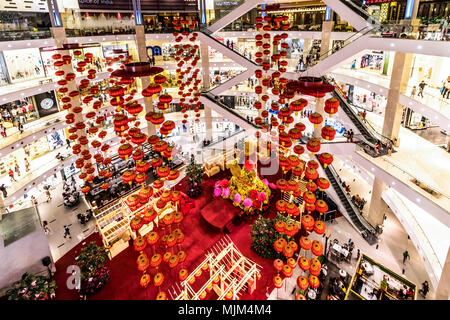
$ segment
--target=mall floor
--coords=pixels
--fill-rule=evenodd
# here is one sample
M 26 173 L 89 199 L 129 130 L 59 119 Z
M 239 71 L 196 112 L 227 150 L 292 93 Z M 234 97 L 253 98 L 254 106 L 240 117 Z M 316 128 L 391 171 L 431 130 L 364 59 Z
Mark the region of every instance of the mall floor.
M 450 169 L 447 164 L 450 163 L 450 154 L 443 149 L 419 136 L 412 131 L 403 127 L 400 127 L 399 137 L 400 145 L 391 156 L 387 156 L 375 158 L 365 157 L 370 161 L 375 163 L 394 175 L 428 197 L 442 207 L 445 208 L 450 208 L 450 186 L 447 181 L 450 181 Z M 383 124 L 383 117 L 372 113 L 368 113 L 366 118 L 370 123 L 374 127 L 380 132 Z M 414 178 L 420 181 L 439 192 L 442 196 L 432 196 L 428 193 L 424 191 L 410 181 Z
M 423 97 L 418 96 L 419 89 L 416 81 L 411 79 L 406 90 L 406 95 L 417 101 L 430 107 L 438 111 L 450 119 L 450 99 L 444 99 L 440 94 L 440 88 L 435 88 L 428 85 L 424 88 Z M 386 75 L 383 75 L 378 72 L 369 71 L 357 69 L 353 70 L 347 67 L 341 67 L 333 70 L 332 73 L 345 75 L 370 82 L 388 88 L 390 87 L 390 77 Z M 417 89 L 415 96 L 411 96 L 411 91 L 414 85 Z M 366 79 L 370 78 L 370 80 Z

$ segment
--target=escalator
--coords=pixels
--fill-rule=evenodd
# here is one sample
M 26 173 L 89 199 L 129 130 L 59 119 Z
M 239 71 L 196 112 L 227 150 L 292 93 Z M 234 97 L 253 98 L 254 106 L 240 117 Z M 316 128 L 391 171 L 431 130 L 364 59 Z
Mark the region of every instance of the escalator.
M 225 117 L 234 122 L 240 127 L 244 129 L 244 130 L 259 129 L 260 127 L 251 122 L 238 112 L 236 110 L 232 109 L 220 101 L 220 97 L 210 92 L 202 93 L 201 99 L 204 98 L 208 100 L 209 102 L 207 106 L 214 110 L 220 114 L 225 115 L 224 111 L 229 114 Z
M 317 59 L 310 62 L 310 65 L 306 66 L 306 70 L 302 70 L 302 74 L 320 77 L 342 64 L 349 59 L 365 49 L 367 46 L 367 41 L 371 34 L 378 29 L 371 26 L 367 26 L 343 41 L 343 45 L 340 47 L 335 47 L 320 55 Z
M 360 211 L 351 203 L 351 199 L 347 196 L 342 186 L 342 182 L 334 169 L 332 165 L 328 165 L 325 169 L 321 163 L 321 165 L 331 185 L 334 189 L 347 214 L 350 219 L 352 224 L 366 241 L 371 245 L 377 242 L 377 239 L 375 235 L 375 231 L 371 225 L 362 218 Z
M 258 65 L 253 61 L 244 56 L 245 55 L 235 48 L 231 49 L 222 42 L 218 40 L 213 36 L 211 31 L 205 28 L 201 28 L 198 36 L 203 37 L 199 40 L 203 40 L 206 44 L 220 52 L 225 56 L 231 59 L 235 62 L 248 69 L 257 67 Z
M 380 24 L 372 18 L 367 11 L 363 8 L 362 1 L 354 0 L 324 0 L 322 1 L 341 17 L 340 18 L 348 22 L 352 26 L 358 30 L 360 30 L 368 26 L 378 24 Z
M 378 132 L 371 126 L 369 122 L 362 120 L 358 114 L 354 111 L 352 107 L 342 96 L 335 88 L 334 92 L 334 96 L 339 100 L 341 108 L 346 114 L 362 135 L 360 143 L 366 152 L 373 157 L 383 156 L 387 154 L 387 147 L 388 143 L 393 145 L 393 142 L 389 138 L 384 136 Z M 380 148 L 378 153 L 375 152 L 375 147 L 380 141 Z

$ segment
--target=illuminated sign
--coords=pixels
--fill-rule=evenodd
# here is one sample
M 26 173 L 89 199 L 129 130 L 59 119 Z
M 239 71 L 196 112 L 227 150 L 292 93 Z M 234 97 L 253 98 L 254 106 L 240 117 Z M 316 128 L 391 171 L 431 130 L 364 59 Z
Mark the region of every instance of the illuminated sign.
M 197 0 L 140 0 L 141 6 L 141 11 L 163 10 L 174 11 L 186 11 L 188 10 L 193 11 L 197 11 Z M 132 0 L 78 0 L 79 8 L 81 9 L 104 10 L 121 10 L 128 11 L 133 10 Z
M 395 1 L 393 0 L 366 0 L 365 3 L 366 5 L 373 4 L 378 4 L 390 2 Z

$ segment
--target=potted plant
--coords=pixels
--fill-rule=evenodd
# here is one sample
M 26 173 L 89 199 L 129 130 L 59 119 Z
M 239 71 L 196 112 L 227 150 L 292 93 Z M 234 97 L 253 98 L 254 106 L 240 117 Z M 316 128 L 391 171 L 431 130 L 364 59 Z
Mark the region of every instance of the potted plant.
M 44 300 L 53 299 L 55 296 L 56 285 L 55 281 L 48 278 L 44 276 L 37 276 L 27 272 L 22 275 L 22 279 L 18 281 L 13 284 L 13 288 L 6 291 L 6 295 L 8 298 L 8 300 Z
M 188 185 L 187 195 L 192 198 L 194 198 L 200 195 L 201 191 L 201 183 L 203 179 L 203 170 L 202 165 L 192 162 L 186 167 L 185 171 L 187 179 Z
M 108 256 L 108 251 L 106 248 L 97 246 L 94 242 L 90 242 L 85 248 L 82 248 L 79 256 L 75 258 L 76 264 L 80 267 L 81 273 L 81 288 L 80 290 L 81 294 L 88 296 L 97 293 L 106 283 L 110 277 L 110 272 L 108 268 L 104 266 L 104 264 Z

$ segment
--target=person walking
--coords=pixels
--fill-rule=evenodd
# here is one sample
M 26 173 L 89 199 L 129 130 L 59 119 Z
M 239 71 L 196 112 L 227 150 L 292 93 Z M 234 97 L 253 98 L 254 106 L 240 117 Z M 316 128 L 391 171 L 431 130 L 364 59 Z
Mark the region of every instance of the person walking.
M 23 129 L 23 125 L 20 121 L 19 119 L 18 125 L 18 129 L 20 133 L 21 134 L 22 134 L 24 130 Z
M 52 200 L 51 194 L 49 188 L 45 190 L 46 195 L 47 197 L 47 201 L 45 202 L 50 202 L 48 201 Z
M 410 257 L 408 251 L 405 250 L 403 253 L 403 264 L 405 264 L 406 260 L 409 259 L 410 259 Z
M 0 186 L 0 190 L 3 194 L 3 198 L 6 199 L 7 195 L 7 191 L 5 185 L 3 184 L 1 185 Z
M 429 285 L 427 281 L 424 281 L 422 284 L 422 288 L 418 292 L 422 294 L 425 299 L 426 297 L 426 296 L 429 290 Z
M 66 140 L 67 148 L 66 146 L 67 149 L 70 148 L 71 144 L 70 145 L 70 141 L 67 137 Z
M 392 145 L 392 142 L 388 142 L 388 156 L 391 156 L 392 152 L 392 147 L 393 149 Z
M 422 97 L 423 99 L 423 91 L 426 85 L 426 83 L 422 80 L 420 84 L 419 85 L 419 89 L 418 96 Z
M 17 163 L 15 163 L 15 171 L 18 175 L 19 177 L 20 175 L 20 169 Z
M 26 172 L 30 171 L 30 164 L 27 158 L 25 157 L 24 159 Z
M 411 91 L 411 98 L 413 98 L 414 99 L 417 89 L 416 85 L 415 87 L 414 85 Z
M 30 199 L 31 203 L 32 206 L 36 206 L 38 204 L 37 200 L 34 196 L 33 194 Z
M 8 174 L 10 178 L 11 182 L 15 182 L 17 181 L 14 176 L 14 172 L 10 167 Z
M 48 226 L 48 222 L 47 221 L 43 221 L 43 229 L 46 235 L 48 235 L 50 232 L 50 230 Z
M 70 230 L 68 226 L 64 225 L 64 237 L 65 239 L 68 235 L 71 240 L 72 238 L 70 232 Z

